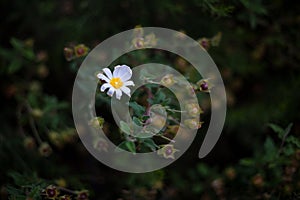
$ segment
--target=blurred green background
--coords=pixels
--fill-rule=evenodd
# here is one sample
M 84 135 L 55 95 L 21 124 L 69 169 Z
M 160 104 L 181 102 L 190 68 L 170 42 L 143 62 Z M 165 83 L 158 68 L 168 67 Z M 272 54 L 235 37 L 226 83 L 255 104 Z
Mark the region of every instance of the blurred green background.
M 121 1 L 113 0 L 109 1 L 67 0 L 56 1 L 44 0 L 13 1 L 1 0 L 0 5 L 0 87 L 1 91 L 0 138 L 0 183 L 2 199 L 46 199 L 45 190 L 49 185 L 69 188 L 72 192 L 60 190 L 61 194 L 71 194 L 72 198 L 80 200 L 80 192 L 87 190 L 90 199 L 243 199 L 300 199 L 299 151 L 300 117 L 300 93 L 300 56 L 299 52 L 300 40 L 300 4 L 294 1 L 229 0 L 231 1 L 210 0 L 173 1 L 169 0 L 138 1 L 128 0 Z M 65 58 L 63 48 L 83 43 L 91 49 L 107 38 L 122 31 L 134 28 L 136 25 L 164 27 L 184 32 L 196 40 L 200 38 L 210 38 L 221 31 L 222 37 L 219 46 L 208 48 L 208 52 L 218 66 L 223 78 L 227 92 L 228 108 L 224 129 L 219 141 L 211 153 L 204 159 L 200 160 L 197 156 L 207 124 L 199 132 L 199 136 L 184 156 L 165 169 L 145 174 L 129 174 L 116 171 L 100 164 L 83 147 L 74 130 L 70 103 L 74 79 L 82 58 L 69 63 Z M 58 146 L 52 137 L 60 137 Z M 54 129 L 56 134 L 49 134 Z

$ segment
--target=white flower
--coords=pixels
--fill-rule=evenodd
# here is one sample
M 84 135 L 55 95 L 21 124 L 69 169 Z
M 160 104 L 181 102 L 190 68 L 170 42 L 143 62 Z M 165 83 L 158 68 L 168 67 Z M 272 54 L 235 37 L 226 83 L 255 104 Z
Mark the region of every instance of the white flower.
M 132 76 L 132 71 L 129 66 L 125 65 L 119 65 L 114 67 L 114 69 L 113 73 L 111 72 L 109 68 L 104 68 L 103 71 L 106 74 L 100 73 L 96 76 L 100 79 L 105 81 L 106 83 L 103 84 L 100 89 L 103 93 L 108 87 L 109 89 L 107 93 L 109 96 L 113 96 L 114 92 L 116 92 L 116 98 L 119 99 L 121 98 L 123 92 L 130 97 L 130 89 L 126 86 L 134 86 L 134 82 L 129 80 Z

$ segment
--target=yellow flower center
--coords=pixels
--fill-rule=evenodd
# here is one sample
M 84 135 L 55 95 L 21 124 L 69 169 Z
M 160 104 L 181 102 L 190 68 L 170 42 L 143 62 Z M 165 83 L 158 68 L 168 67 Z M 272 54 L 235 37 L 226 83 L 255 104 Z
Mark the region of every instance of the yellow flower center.
M 110 84 L 116 89 L 118 89 L 123 86 L 123 83 L 121 79 L 117 77 L 118 78 L 113 78 L 110 80 Z

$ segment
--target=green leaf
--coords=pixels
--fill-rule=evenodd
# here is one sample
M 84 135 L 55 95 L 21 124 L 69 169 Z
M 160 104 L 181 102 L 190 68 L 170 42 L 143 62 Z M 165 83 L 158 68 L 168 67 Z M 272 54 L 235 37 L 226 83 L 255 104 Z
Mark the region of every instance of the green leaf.
M 264 160 L 268 162 L 274 160 L 276 158 L 277 152 L 278 151 L 275 145 L 273 140 L 269 137 L 268 137 L 265 142 L 264 145 L 264 150 L 265 152 L 263 156 L 264 156 Z
M 135 102 L 129 102 L 129 106 L 133 109 L 134 113 L 138 116 L 140 116 L 144 114 L 146 110 L 144 107 Z
M 130 141 L 123 141 L 123 142 L 119 144 L 116 150 L 118 152 L 120 152 L 121 149 L 124 150 L 134 153 L 136 153 L 136 147 L 134 142 Z
M 17 58 L 13 59 L 10 63 L 10 65 L 9 65 L 7 70 L 8 74 L 12 74 L 16 72 L 21 69 L 22 65 L 22 63 L 20 59 Z
M 136 117 L 133 117 L 133 121 L 136 125 L 141 126 L 142 126 L 142 124 L 141 120 Z
M 269 123 L 268 126 L 276 133 L 277 133 L 279 138 L 282 139 L 284 135 L 284 130 L 279 126 L 275 124 Z
M 293 145 L 286 145 L 283 150 L 283 151 L 286 156 L 290 156 L 290 155 L 294 154 L 295 150 L 296 149 L 291 146 Z
M 211 173 L 209 173 L 209 169 L 206 165 L 202 164 L 198 164 L 200 165 L 197 165 L 197 170 L 201 176 L 206 177 Z
M 255 163 L 253 159 L 249 158 L 244 158 L 246 159 L 241 159 L 240 162 L 240 164 L 248 167 L 253 166 L 254 166 Z
M 129 126 L 126 122 L 122 121 L 120 121 L 120 127 L 121 131 L 129 135 L 131 135 L 131 130 Z
M 131 152 L 136 153 L 136 147 L 134 142 L 130 141 L 126 141 L 125 146 L 126 144 L 127 149 Z
M 154 151 L 158 148 L 160 147 L 154 143 L 156 142 L 153 141 L 153 139 L 148 138 L 144 140 L 143 139 L 143 144 L 149 148 L 153 151 Z
M 300 140 L 297 138 L 293 136 L 289 136 L 286 140 L 288 143 L 291 143 L 297 146 L 297 148 L 300 148 Z

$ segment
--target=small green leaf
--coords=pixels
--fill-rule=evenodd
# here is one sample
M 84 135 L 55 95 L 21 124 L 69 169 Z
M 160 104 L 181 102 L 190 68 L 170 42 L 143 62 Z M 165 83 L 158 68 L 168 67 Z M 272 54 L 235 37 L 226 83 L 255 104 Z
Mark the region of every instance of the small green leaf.
M 276 158 L 277 152 L 278 151 L 275 145 L 273 140 L 269 137 L 268 137 L 265 142 L 264 145 L 264 151 L 265 151 L 263 156 L 265 160 L 266 161 L 268 162 L 274 160 Z
M 200 175 L 205 177 L 209 175 L 209 169 L 206 165 L 202 164 L 199 164 L 197 167 L 197 171 L 198 171 Z
M 269 123 L 268 126 L 276 133 L 277 133 L 279 138 L 282 139 L 284 135 L 284 130 L 279 126 L 275 124 Z
M 116 150 L 118 152 L 122 151 L 120 150 L 124 150 L 134 153 L 136 153 L 136 147 L 134 142 L 130 141 L 123 141 L 123 142 L 119 144 Z
M 240 164 L 246 166 L 251 167 L 249 166 L 254 166 L 254 164 L 255 164 L 253 159 L 247 158 L 243 159 L 240 160 Z
M 144 114 L 146 110 L 144 107 L 135 102 L 129 102 L 129 106 L 133 109 L 135 115 L 140 116 Z
M 120 127 L 121 131 L 129 135 L 131 135 L 131 130 L 129 126 L 126 122 L 122 121 L 120 121 Z
M 14 59 L 13 59 L 8 67 L 8 71 L 7 69 L 8 74 L 12 74 L 16 72 L 20 69 L 21 69 L 22 65 L 21 60 L 17 58 L 16 58 Z
M 125 146 L 126 144 L 127 149 L 131 152 L 136 153 L 136 147 L 134 142 L 130 141 L 126 141 Z
M 283 150 L 284 154 L 287 156 L 292 156 L 290 155 L 294 154 L 295 150 L 292 146 L 293 145 L 286 145 L 284 149 Z
M 143 144 L 149 148 L 153 151 L 155 151 L 158 147 L 159 149 L 159 146 L 155 144 L 155 143 L 152 139 L 148 138 L 144 140 L 143 139 Z
M 142 124 L 141 120 L 136 117 L 133 117 L 133 121 L 136 125 L 141 126 Z

